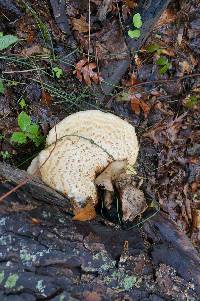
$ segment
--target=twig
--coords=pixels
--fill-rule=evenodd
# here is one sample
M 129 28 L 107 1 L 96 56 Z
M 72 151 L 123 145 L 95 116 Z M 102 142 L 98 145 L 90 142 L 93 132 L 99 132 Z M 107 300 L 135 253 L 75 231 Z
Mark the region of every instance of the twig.
M 88 63 L 90 63 L 90 54 L 91 38 L 91 5 L 90 0 L 88 0 L 88 28 L 89 26 L 88 33 Z
M 136 84 L 134 84 L 127 87 L 135 87 L 144 85 L 149 84 L 153 84 L 167 82 L 172 82 L 182 80 L 193 77 L 197 77 L 200 76 L 200 73 L 195 73 L 197 74 L 190 74 L 185 76 L 179 77 L 172 79 L 163 79 L 157 80 L 147 81 Z
M 37 71 L 38 69 L 39 68 L 34 68 L 34 69 L 20 70 L 16 70 L 6 71 L 2 71 L 2 74 L 7 74 L 20 73 L 24 73 L 28 72 Z M 42 69 L 44 69 L 43 67 Z

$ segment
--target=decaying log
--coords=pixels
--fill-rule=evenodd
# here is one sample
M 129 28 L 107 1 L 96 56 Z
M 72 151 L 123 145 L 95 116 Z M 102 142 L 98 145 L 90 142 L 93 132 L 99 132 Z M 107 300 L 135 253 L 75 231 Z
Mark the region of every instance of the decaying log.
M 164 214 L 160 213 L 145 223 L 142 228 L 135 228 L 125 232 L 118 226 L 109 225 L 101 216 L 90 222 L 75 222 L 67 212 L 68 208 L 67 201 L 64 197 L 46 186 L 35 178 L 26 185 L 5 199 L 0 205 L 0 301 L 33 300 L 103 300 L 147 300 L 155 301 L 170 300 L 197 300 L 200 293 L 200 257 L 185 234 L 180 232 L 172 222 Z M 0 162 L 0 195 L 9 190 L 21 181 L 27 176 L 26 172 L 14 168 Z M 164 268 L 164 276 L 161 275 Z

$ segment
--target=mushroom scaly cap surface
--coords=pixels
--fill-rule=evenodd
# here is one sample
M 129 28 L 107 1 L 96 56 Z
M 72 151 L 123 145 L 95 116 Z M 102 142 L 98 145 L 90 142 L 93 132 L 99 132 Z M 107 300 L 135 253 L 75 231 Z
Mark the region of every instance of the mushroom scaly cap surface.
M 90 198 L 94 204 L 97 202 L 97 190 L 94 182 L 97 175 L 101 173 L 112 161 L 127 160 L 130 165 L 134 164 L 137 158 L 138 150 L 138 143 L 134 128 L 132 125 L 111 113 L 105 113 L 98 110 L 89 110 L 75 113 L 67 117 L 50 130 L 47 140 L 47 148 L 42 151 L 35 160 L 37 167 L 32 163 L 27 171 L 32 174 L 38 166 L 40 168 L 41 178 L 45 183 L 56 190 L 61 192 L 73 199 L 81 205 L 85 203 Z

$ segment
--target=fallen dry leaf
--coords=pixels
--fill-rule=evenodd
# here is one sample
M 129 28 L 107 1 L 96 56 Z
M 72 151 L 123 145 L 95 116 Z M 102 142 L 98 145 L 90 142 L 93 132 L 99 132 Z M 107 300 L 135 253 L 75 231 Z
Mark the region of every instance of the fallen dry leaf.
M 194 209 L 192 213 L 193 225 L 193 227 L 199 229 L 200 231 L 200 209 Z
M 30 56 L 43 53 L 43 54 L 47 54 L 49 53 L 48 49 L 44 48 L 40 45 L 34 44 L 36 45 L 30 46 L 32 47 L 25 48 L 22 50 L 21 55 L 22 56 L 30 57 Z
M 139 99 L 134 96 L 132 96 L 131 101 L 131 108 L 134 113 L 138 115 L 140 114 L 141 110 L 143 111 L 145 118 L 148 116 L 150 109 L 149 105 L 144 102 L 143 100 Z
M 103 80 L 99 73 L 92 70 L 96 69 L 96 63 L 88 63 L 88 61 L 85 57 L 84 59 L 80 60 L 76 65 L 74 73 L 76 73 L 76 77 L 81 81 L 83 80 L 87 83 L 86 84 L 90 86 L 92 82 L 92 81 L 96 84 L 98 84 Z
M 84 301 L 100 301 L 102 300 L 101 297 L 97 292 L 93 291 L 86 291 L 83 293 L 84 299 Z
M 160 50 L 161 54 L 163 54 L 171 57 L 175 57 L 175 51 L 169 48 L 164 48 Z
M 189 64 L 189 62 L 185 60 L 184 61 L 180 61 L 179 64 L 181 71 L 180 77 L 181 75 L 182 77 L 185 73 L 187 74 L 191 73 L 193 66 L 194 65 Z
M 47 92 L 43 90 L 42 93 L 42 101 L 45 105 L 50 106 L 52 101 L 52 96 Z
M 74 215 L 73 220 L 78 221 L 88 221 L 94 219 L 96 216 L 96 212 L 94 206 L 94 204 L 89 203 L 83 208 L 78 208 L 74 209 L 74 211 L 75 217 Z
M 137 1 L 135 0 L 126 0 L 124 1 L 127 7 L 133 9 L 137 7 Z
M 158 28 L 162 26 L 166 25 L 170 23 L 175 22 L 175 21 L 177 18 L 177 13 L 176 15 L 172 9 L 166 9 L 162 14 L 157 23 L 155 27 Z
M 35 218 L 31 218 L 31 222 L 32 224 L 37 225 L 41 224 L 41 221 L 40 220 Z
M 87 33 L 89 30 L 89 24 L 87 22 L 85 17 L 83 16 L 81 16 L 80 19 L 72 18 L 72 23 L 73 29 L 81 33 Z

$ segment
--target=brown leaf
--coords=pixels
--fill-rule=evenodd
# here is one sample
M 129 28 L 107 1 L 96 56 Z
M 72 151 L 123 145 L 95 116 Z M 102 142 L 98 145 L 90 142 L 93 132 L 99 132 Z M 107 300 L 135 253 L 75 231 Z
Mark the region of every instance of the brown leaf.
M 96 63 L 88 63 L 88 60 L 85 58 L 81 60 L 76 64 L 76 68 L 75 72 L 77 77 L 80 81 L 84 80 L 86 83 L 86 84 L 90 86 L 93 80 L 97 85 L 98 84 L 102 81 L 102 78 L 98 72 L 93 71 L 96 67 Z
M 124 1 L 126 5 L 126 6 L 132 9 L 133 9 L 137 7 L 137 1 L 135 0 L 126 0 Z
M 89 25 L 86 21 L 86 18 L 83 16 L 81 16 L 80 19 L 73 18 L 72 21 L 73 29 L 76 30 L 81 33 L 87 33 L 89 30 Z
M 199 229 L 200 231 L 200 209 L 194 209 L 193 212 L 192 216 L 193 220 L 193 227 Z
M 36 44 L 28 48 L 24 48 L 21 53 L 21 56 L 24 56 L 29 57 L 36 54 L 47 53 L 48 53 L 48 51 L 45 47 L 44 49 L 41 45 L 39 45 Z
M 143 100 L 139 99 L 134 96 L 132 96 L 131 101 L 131 108 L 132 110 L 135 114 L 139 115 L 141 110 L 143 111 L 145 117 L 147 117 L 149 113 L 150 109 L 150 108 Z
M 156 28 L 158 28 L 162 26 L 166 25 L 173 22 L 177 19 L 177 14 L 175 14 L 175 12 L 171 9 L 169 8 L 167 9 L 163 12 L 156 25 Z
M 100 295 L 96 292 L 95 291 L 89 292 L 91 291 L 85 291 L 83 295 L 84 295 L 84 301 L 100 301 L 102 300 Z
M 32 44 L 35 38 L 36 38 L 36 34 L 34 30 L 30 29 L 28 32 L 27 42 L 30 44 Z
M 131 102 L 131 108 L 134 113 L 138 115 L 140 114 L 140 100 L 136 98 L 132 97 Z
M 172 57 L 175 57 L 175 51 L 169 48 L 164 48 L 160 50 L 162 54 Z
M 52 97 L 49 93 L 43 90 L 42 93 L 42 101 L 45 105 L 50 106 L 51 105 Z
M 86 221 L 94 219 L 96 216 L 96 210 L 95 212 L 94 204 L 89 203 L 83 208 L 78 208 L 74 209 L 74 211 L 75 217 L 74 215 L 73 220 L 80 221 Z
M 31 218 L 31 220 L 32 224 L 37 225 L 41 224 L 41 221 L 40 220 L 35 218 Z
M 88 62 L 87 58 L 85 58 L 81 60 L 76 64 L 76 70 L 77 70 L 81 71 L 82 67 Z

